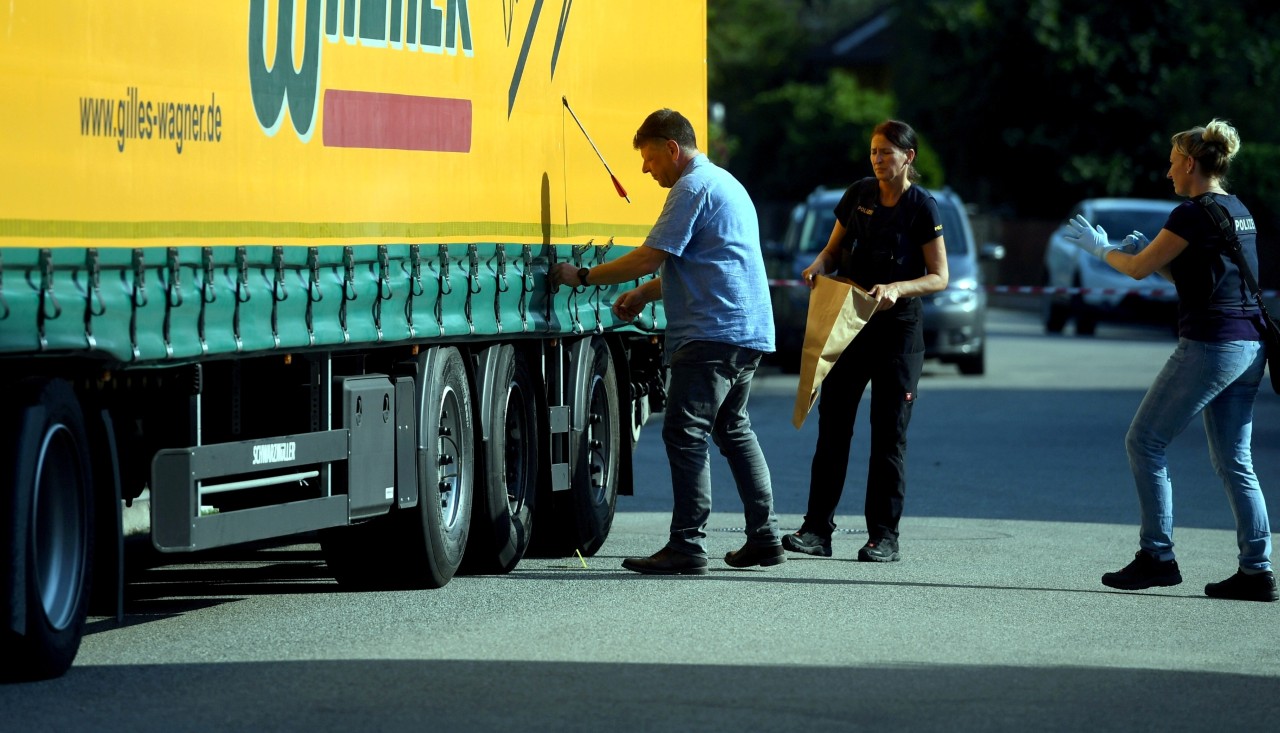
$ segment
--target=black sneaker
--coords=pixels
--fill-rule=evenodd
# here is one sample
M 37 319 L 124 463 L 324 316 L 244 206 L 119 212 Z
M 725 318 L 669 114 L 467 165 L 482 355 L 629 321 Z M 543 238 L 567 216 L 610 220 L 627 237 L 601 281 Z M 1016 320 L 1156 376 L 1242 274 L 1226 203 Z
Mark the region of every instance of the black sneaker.
M 1273 602 L 1280 599 L 1274 574 L 1269 571 L 1253 574 L 1247 574 L 1240 569 L 1234 575 L 1223 581 L 1215 583 L 1210 583 L 1205 586 L 1205 595 L 1214 598 L 1268 602 Z
M 1161 561 L 1144 551 L 1140 550 L 1135 555 L 1135 559 L 1122 569 L 1116 572 L 1106 573 L 1101 577 L 1101 582 L 1108 587 L 1125 590 L 1138 590 L 1158 586 L 1166 587 L 1181 584 L 1182 578 L 1176 560 Z
M 896 540 L 879 539 L 877 540 L 870 540 L 858 551 L 858 561 L 863 562 L 894 562 L 899 560 L 900 556 Z
M 783 535 L 781 542 L 783 547 L 787 550 L 815 556 L 826 557 L 832 557 L 831 538 L 824 538 L 812 532 L 802 530 L 794 533 Z

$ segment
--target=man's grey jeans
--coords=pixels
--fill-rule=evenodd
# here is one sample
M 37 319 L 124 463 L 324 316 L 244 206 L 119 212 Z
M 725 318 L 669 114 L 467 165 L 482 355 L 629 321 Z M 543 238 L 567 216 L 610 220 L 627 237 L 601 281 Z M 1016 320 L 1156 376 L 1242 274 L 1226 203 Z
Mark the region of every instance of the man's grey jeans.
M 663 435 L 671 467 L 674 505 L 668 548 L 695 556 L 706 556 L 706 528 L 711 510 L 711 483 L 708 436 L 713 440 L 729 463 L 745 511 L 747 545 L 780 545 L 779 527 L 774 511 L 769 471 L 746 410 L 752 379 L 763 355 L 760 351 L 712 341 L 693 341 L 682 346 L 669 359 L 670 372 Z

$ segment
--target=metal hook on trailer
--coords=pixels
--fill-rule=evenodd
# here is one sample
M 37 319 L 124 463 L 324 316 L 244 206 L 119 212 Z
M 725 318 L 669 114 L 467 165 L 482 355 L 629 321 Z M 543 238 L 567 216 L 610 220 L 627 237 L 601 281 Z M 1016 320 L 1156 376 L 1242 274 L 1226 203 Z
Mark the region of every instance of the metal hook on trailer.
M 44 325 L 47 320 L 53 320 L 61 316 L 61 309 L 54 290 L 52 256 L 51 249 L 41 249 L 39 254 L 40 286 L 39 307 L 37 313 L 37 331 L 41 351 L 45 350 L 48 345 L 44 330 Z M 53 310 L 49 311 L 50 304 Z
M 521 332 L 528 332 L 528 295 L 534 291 L 534 283 L 532 275 L 533 262 L 532 245 L 525 244 L 522 248 L 521 258 L 523 269 L 520 274 L 521 282 L 521 295 L 518 307 L 521 320 Z
M 318 259 L 319 247 L 308 247 L 307 263 L 308 275 L 307 294 L 308 300 L 305 312 L 305 323 L 308 335 L 309 345 L 314 345 L 316 340 L 314 326 L 314 304 L 323 301 L 323 293 L 320 286 L 320 275 Z
M 177 247 L 168 247 L 166 253 L 166 276 L 164 284 L 167 302 L 170 307 L 180 307 L 183 302 L 183 297 L 181 292 L 179 255 Z
M 139 309 L 145 307 L 148 302 L 145 287 L 145 254 L 141 248 L 136 248 L 132 251 L 131 264 L 133 276 L 133 281 L 131 289 L 131 305 L 130 324 L 129 328 L 132 358 L 137 361 L 141 355 L 137 335 L 137 322 Z
M 197 319 L 197 332 L 202 354 L 208 354 L 208 346 L 206 334 L 207 305 L 216 301 L 216 290 L 214 286 L 215 269 L 214 264 L 213 247 L 202 247 L 201 253 L 203 280 L 200 284 L 199 288 L 201 296 L 200 309 Z
M 278 308 L 280 302 L 287 300 L 288 294 L 285 286 L 284 265 L 284 251 L 282 246 L 277 245 L 272 248 L 272 267 L 274 274 L 272 280 L 272 304 L 270 316 L 273 346 L 279 348 L 281 341 L 279 333 Z
M 85 295 L 84 328 L 87 348 L 92 351 L 96 349 L 97 342 L 92 329 L 92 318 L 106 314 L 106 308 L 101 296 L 100 283 L 100 271 L 98 253 L 97 248 L 87 248 L 86 252 L 85 267 L 87 281 Z
M 379 344 L 383 341 L 383 333 L 381 323 L 382 302 L 391 299 L 393 294 L 390 282 L 390 265 L 387 245 L 381 244 L 377 246 L 378 292 L 372 307 L 372 316 L 376 334 L 376 339 Z
M 347 325 L 347 304 L 358 298 L 358 293 L 355 288 L 355 272 L 354 251 L 351 246 L 343 246 L 343 299 L 339 306 L 339 322 L 343 336 L 343 344 L 350 343 L 350 335 Z
M 237 354 L 243 350 L 243 341 L 241 335 L 240 325 L 241 304 L 248 302 L 251 296 L 248 290 L 248 273 L 245 247 L 240 246 L 235 249 L 235 268 L 237 273 L 235 287 L 235 304 L 233 312 L 233 335 Z
M 601 318 L 601 302 L 603 298 L 602 292 L 600 287 L 595 287 L 591 297 L 593 302 L 595 318 L 595 326 L 594 333 L 598 335 L 603 333 L 604 330 Z M 607 252 L 615 245 L 615 240 L 611 237 L 606 244 L 600 247 L 594 248 L 594 263 L 597 265 L 603 264 L 606 260 Z
M 168 247 L 166 253 L 166 265 L 163 278 L 163 286 L 165 290 L 165 310 L 162 331 L 162 335 L 167 358 L 172 358 L 173 350 L 171 337 L 172 309 L 182 306 L 183 298 L 181 292 L 179 255 L 177 247 Z
M 443 298 L 452 292 L 449 267 L 450 259 L 447 245 L 441 244 L 438 249 L 438 258 L 440 270 L 437 282 L 437 294 L 435 303 L 434 314 L 438 327 L 440 336 L 444 336 L 445 332 L 443 317 Z
M 6 320 L 10 314 L 10 310 L 4 297 L 3 288 L 3 274 L 4 270 L 3 265 L 3 253 L 0 251 L 0 320 Z
M 409 270 L 410 282 L 404 308 L 405 315 L 410 338 L 416 338 L 416 328 L 413 315 L 415 297 L 421 295 L 425 292 L 422 282 L 421 273 L 421 265 L 420 246 L 412 243 L 409 247 Z M 401 268 L 405 267 L 401 262 Z

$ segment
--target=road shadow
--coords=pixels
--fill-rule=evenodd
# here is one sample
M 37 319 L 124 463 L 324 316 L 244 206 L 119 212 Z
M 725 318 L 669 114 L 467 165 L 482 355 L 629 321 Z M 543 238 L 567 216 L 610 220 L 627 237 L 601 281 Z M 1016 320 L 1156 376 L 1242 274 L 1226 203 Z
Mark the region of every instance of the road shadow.
M 608 731 L 893 730 L 1000 731 L 1162 730 L 1271 729 L 1274 723 L 1274 696 L 1280 689 L 1278 678 L 1238 674 L 1117 668 L 923 664 L 861 664 L 851 658 L 846 666 L 772 665 L 764 657 L 748 665 L 457 660 L 439 661 L 372 659 L 256 663 L 74 666 L 66 676 L 46 682 L 0 686 L 0 704 L 8 730 L 194 733 L 234 730 L 281 731 L 506 731 L 570 733 Z
M 132 536 L 125 544 L 125 580 L 122 619 L 95 617 L 86 622 L 85 635 L 148 623 L 253 597 L 317 593 L 343 592 L 328 567 L 318 546 L 304 543 L 315 540 L 310 534 L 290 538 L 185 554 L 158 553 L 143 536 Z
M 627 570 L 604 569 L 572 570 L 521 570 L 506 577 L 514 581 L 581 581 L 622 580 L 665 584 L 687 582 L 750 582 L 766 584 L 813 586 L 831 585 L 836 586 L 889 587 L 930 589 L 959 589 L 979 591 L 1038 592 L 1099 595 L 1133 595 L 1211 601 L 1207 596 L 1182 593 L 1145 590 L 1140 593 L 1132 591 L 1119 591 L 1108 588 L 1080 588 L 1016 585 L 1003 585 L 874 580 L 853 578 L 790 577 L 770 574 L 765 570 L 749 568 L 712 567 L 706 575 L 659 576 L 638 574 Z M 856 563 L 856 560 L 815 559 L 814 562 Z

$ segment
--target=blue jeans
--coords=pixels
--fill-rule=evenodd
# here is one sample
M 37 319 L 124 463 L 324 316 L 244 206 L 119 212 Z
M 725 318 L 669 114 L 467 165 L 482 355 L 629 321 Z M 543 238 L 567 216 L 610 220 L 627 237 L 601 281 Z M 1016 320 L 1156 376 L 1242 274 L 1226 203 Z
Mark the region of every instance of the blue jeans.
M 746 410 L 751 382 L 762 355 L 759 351 L 711 341 L 695 341 L 685 344 L 671 356 L 668 395 L 663 430 L 672 476 L 674 507 L 667 548 L 695 556 L 706 556 L 706 529 L 711 509 L 711 488 L 708 439 L 709 435 L 727 460 L 743 502 L 748 545 L 780 545 L 777 517 L 774 513 L 770 474 Z
M 1270 570 L 1269 556 L 1271 547 L 1269 521 L 1264 497 L 1252 465 L 1251 442 L 1254 402 L 1264 370 L 1264 349 L 1260 341 L 1201 342 L 1182 338 L 1147 393 L 1136 414 L 1126 437 L 1126 445 L 1142 512 L 1140 547 L 1161 560 L 1174 560 L 1172 533 L 1172 490 L 1166 457 L 1167 445 L 1187 427 L 1196 415 L 1201 413 L 1213 467 L 1222 480 L 1236 520 L 1240 568 L 1248 573 Z

